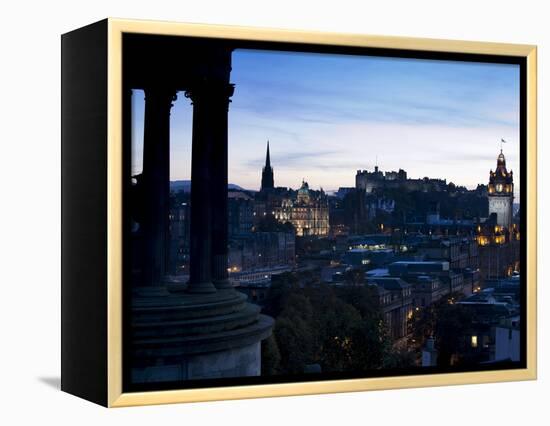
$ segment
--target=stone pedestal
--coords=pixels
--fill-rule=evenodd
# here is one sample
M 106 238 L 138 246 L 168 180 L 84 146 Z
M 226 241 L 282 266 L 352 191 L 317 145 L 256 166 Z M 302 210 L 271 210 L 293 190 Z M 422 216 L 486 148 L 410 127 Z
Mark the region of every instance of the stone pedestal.
M 219 290 L 215 293 L 193 295 L 184 291 L 171 291 L 159 292 L 155 295 L 146 290 L 141 292 L 138 288 L 134 293 L 132 308 L 132 338 L 131 349 L 133 361 L 131 375 L 133 383 L 161 382 L 200 379 L 254 376 L 261 375 L 261 341 L 270 335 L 274 319 L 261 314 L 258 306 L 246 302 L 246 296 L 234 290 Z

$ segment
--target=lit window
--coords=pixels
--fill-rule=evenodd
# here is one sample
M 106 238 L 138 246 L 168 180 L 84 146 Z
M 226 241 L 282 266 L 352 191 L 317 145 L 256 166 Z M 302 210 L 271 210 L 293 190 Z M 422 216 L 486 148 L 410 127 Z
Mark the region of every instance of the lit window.
M 471 338 L 471 347 L 473 348 L 477 348 L 478 344 L 478 340 L 477 335 L 472 335 Z

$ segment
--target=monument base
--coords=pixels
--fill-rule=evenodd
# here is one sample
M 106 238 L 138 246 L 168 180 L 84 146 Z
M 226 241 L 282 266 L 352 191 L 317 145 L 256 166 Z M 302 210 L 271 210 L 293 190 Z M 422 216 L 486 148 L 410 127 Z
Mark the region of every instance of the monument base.
M 145 383 L 235 377 L 258 376 L 261 371 L 261 341 L 270 335 L 274 319 L 260 314 L 259 306 L 245 302 L 247 296 L 232 289 L 220 290 L 212 294 L 187 294 L 183 285 L 179 290 L 169 286 L 161 291 L 145 291 L 138 289 L 134 292 L 132 306 L 131 377 L 132 383 Z

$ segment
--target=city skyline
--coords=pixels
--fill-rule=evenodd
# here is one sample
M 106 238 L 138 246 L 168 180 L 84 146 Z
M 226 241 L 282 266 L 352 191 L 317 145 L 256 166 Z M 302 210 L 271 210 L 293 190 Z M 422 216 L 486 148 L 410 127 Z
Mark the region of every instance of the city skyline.
M 356 170 L 372 170 L 377 163 L 381 171 L 405 169 L 411 178 L 443 178 L 470 189 L 488 182 L 489 168 L 494 170 L 502 137 L 508 142 L 503 146 L 508 168 L 515 171 L 517 197 L 519 190 L 519 66 L 511 65 L 321 54 L 236 50 L 233 54 L 233 67 L 231 80 L 236 86 L 229 112 L 229 181 L 250 190 L 259 189 L 266 142 L 270 139 L 272 164 L 275 172 L 275 185 L 296 188 L 304 177 L 312 188 L 333 191 L 343 186 L 354 186 Z M 191 131 L 192 106 L 180 93 L 171 113 L 171 180 L 190 179 Z M 143 92 L 135 92 L 133 98 L 133 173 L 139 172 L 143 122 Z M 412 147 L 402 155 L 395 155 L 408 147 Z

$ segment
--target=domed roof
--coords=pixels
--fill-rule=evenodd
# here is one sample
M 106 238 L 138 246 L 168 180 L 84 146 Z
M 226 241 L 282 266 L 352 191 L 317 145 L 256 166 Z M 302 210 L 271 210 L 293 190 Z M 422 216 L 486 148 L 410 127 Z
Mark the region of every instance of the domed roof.
M 308 194 L 309 192 L 309 187 L 308 183 L 303 180 L 302 183 L 302 185 L 298 191 L 299 193 L 303 193 Z

